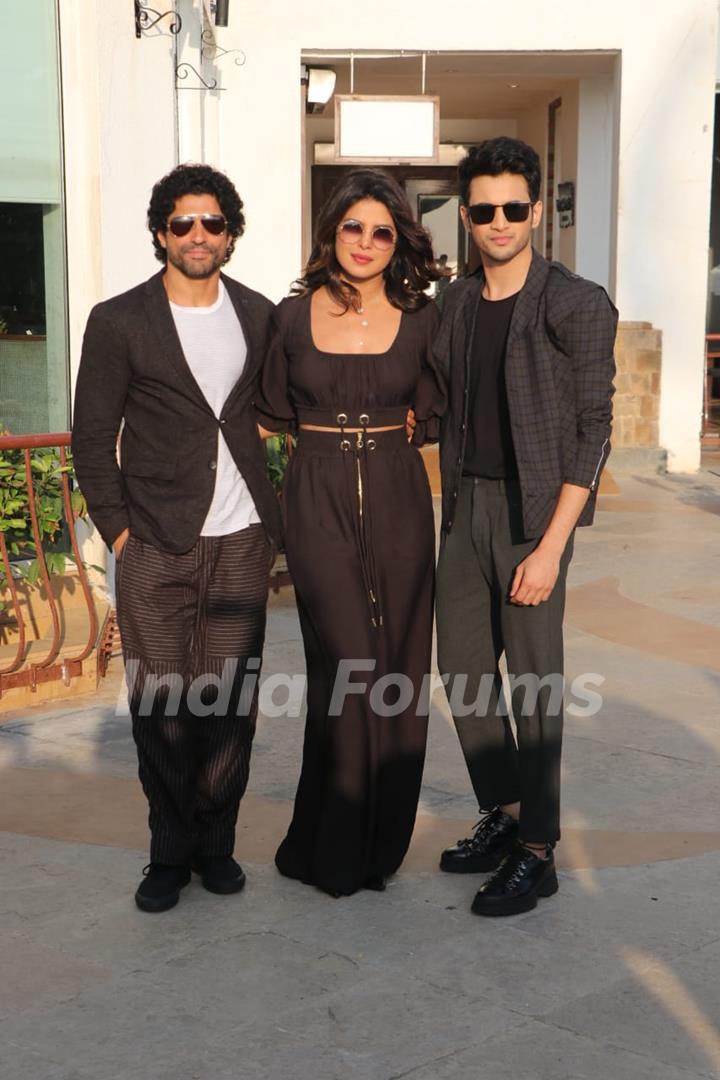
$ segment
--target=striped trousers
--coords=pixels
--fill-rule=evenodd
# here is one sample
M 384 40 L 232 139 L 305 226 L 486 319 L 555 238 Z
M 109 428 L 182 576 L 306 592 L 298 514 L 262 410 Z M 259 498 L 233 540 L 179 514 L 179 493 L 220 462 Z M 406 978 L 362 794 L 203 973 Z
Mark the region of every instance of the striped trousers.
M 257 713 L 257 688 L 264 637 L 271 547 L 262 524 L 254 524 L 239 532 L 217 537 L 201 537 L 188 552 L 178 555 L 162 551 L 131 534 L 116 565 L 117 613 L 122 639 L 133 734 L 137 749 L 140 780 L 149 804 L 150 861 L 185 866 L 197 855 L 229 855 L 233 853 L 238 806 L 246 788 Z

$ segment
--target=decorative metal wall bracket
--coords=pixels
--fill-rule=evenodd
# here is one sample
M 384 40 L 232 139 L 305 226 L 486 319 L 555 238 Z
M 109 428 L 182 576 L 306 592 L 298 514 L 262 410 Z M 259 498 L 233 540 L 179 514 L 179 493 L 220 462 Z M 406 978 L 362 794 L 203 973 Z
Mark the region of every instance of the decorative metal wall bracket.
M 205 29 L 202 34 L 202 57 L 207 60 L 215 62 L 229 55 L 236 54 L 234 61 L 235 66 L 243 66 L 246 62 L 246 55 L 242 50 L 236 49 L 227 50 L 219 47 L 216 42 L 213 34 L 211 30 Z
M 223 89 L 218 87 L 217 80 L 213 78 L 210 82 L 206 81 L 193 65 L 186 62 L 182 62 L 176 68 L 176 84 L 178 89 L 211 90 Z M 191 73 L 195 76 L 202 85 L 198 86 L 180 86 L 179 83 L 188 79 Z
M 182 28 L 182 19 L 179 13 L 172 10 L 161 13 L 147 6 L 146 0 L 134 0 L 135 34 L 139 40 L 144 32 L 153 28 L 164 18 L 170 17 L 172 21 L 168 25 L 169 32 L 176 36 Z
M 187 62 L 181 62 L 176 69 L 176 85 L 178 89 L 205 90 L 215 90 L 222 91 L 226 89 L 218 85 L 217 79 L 213 77 L 209 81 L 191 64 Z M 206 30 L 201 34 L 202 39 L 201 56 L 203 60 L 214 63 L 226 56 L 235 54 L 233 63 L 237 66 L 243 66 L 246 61 L 246 54 L 241 50 L 236 49 L 228 50 L 219 47 L 215 41 L 211 30 Z M 189 78 L 193 74 L 200 85 L 179 85 Z

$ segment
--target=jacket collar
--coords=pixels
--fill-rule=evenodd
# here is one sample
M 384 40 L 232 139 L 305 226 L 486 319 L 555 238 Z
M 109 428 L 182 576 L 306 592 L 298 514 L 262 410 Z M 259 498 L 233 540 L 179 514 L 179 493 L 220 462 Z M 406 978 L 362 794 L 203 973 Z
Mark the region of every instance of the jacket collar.
M 210 407 L 185 358 L 163 282 L 164 270 L 160 270 L 145 283 L 145 305 L 148 318 L 160 347 L 182 384 L 195 401 L 209 411 Z M 228 397 L 227 405 L 248 382 L 252 380 L 262 359 L 257 346 L 256 322 L 247 300 L 245 286 L 221 273 L 221 278 L 240 322 L 247 345 L 247 356 L 243 373 Z
M 523 332 L 533 314 L 537 309 L 538 301 L 545 288 L 551 263 L 533 249 L 531 263 L 525 283 L 519 293 L 514 307 L 508 335 L 507 348 L 508 355 L 517 337 Z M 474 283 L 473 293 L 479 300 L 485 281 L 485 276 L 481 266 L 470 278 Z

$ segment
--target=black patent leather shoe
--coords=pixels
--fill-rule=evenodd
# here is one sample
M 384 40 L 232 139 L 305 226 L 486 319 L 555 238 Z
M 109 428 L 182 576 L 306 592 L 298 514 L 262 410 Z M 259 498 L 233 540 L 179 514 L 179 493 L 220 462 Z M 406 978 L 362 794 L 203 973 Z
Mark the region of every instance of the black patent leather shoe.
M 157 913 L 168 910 L 178 903 L 181 889 L 189 883 L 191 878 L 190 868 L 186 866 L 176 866 L 152 863 L 146 866 L 143 871 L 144 879 L 139 886 L 135 894 L 135 901 L 138 908 L 144 912 Z
M 556 893 L 559 887 L 552 848 L 547 848 L 547 858 L 543 859 L 518 842 L 492 876 L 481 886 L 474 899 L 471 910 L 477 915 L 492 916 L 505 916 L 522 913 L 535 908 L 539 897 L 548 897 Z
M 518 822 L 498 807 L 491 811 L 485 812 L 476 826 L 472 837 L 458 841 L 456 845 L 443 851 L 440 863 L 441 870 L 453 873 L 476 873 L 489 872 L 497 868 L 516 843 L 518 832 Z
M 193 871 L 200 876 L 205 889 L 215 894 L 226 895 L 239 892 L 245 885 L 246 878 L 241 866 L 230 856 L 195 856 L 192 867 Z

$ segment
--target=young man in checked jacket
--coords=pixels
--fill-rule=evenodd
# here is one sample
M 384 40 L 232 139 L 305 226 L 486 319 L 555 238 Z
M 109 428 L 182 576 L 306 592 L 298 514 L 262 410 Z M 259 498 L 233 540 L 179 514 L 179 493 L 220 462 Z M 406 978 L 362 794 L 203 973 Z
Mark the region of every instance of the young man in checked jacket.
M 442 853 L 441 869 L 459 873 L 495 872 L 479 888 L 471 909 L 479 915 L 508 915 L 528 910 L 558 889 L 552 848 L 560 837 L 559 816 L 565 583 L 576 527 L 592 523 L 600 475 L 609 454 L 617 313 L 603 289 L 532 251 L 531 237 L 541 220 L 539 157 L 522 141 L 500 136 L 473 148 L 459 166 L 462 219 L 480 254 L 482 267 L 446 290 L 436 352 L 448 378 L 450 403 L 441 434 L 443 521 L 437 580 L 438 661 L 482 818 L 473 835 Z M 509 720 L 497 663 L 505 653 L 517 740 Z

